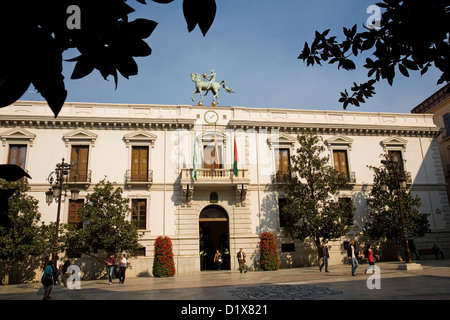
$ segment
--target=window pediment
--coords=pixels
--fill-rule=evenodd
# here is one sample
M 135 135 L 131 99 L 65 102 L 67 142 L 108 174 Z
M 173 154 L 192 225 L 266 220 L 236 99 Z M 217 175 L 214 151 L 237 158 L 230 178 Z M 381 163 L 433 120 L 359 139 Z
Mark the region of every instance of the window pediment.
M 149 132 L 143 131 L 144 130 L 140 130 L 138 131 L 129 133 L 124 135 L 124 139 L 126 143 L 126 145 L 128 148 L 131 144 L 136 143 L 150 145 L 153 149 L 155 141 L 157 138 L 157 136 Z
M 353 139 L 350 138 L 342 135 L 336 135 L 338 136 L 334 136 L 325 140 L 325 144 L 329 147 L 344 146 L 348 149 L 350 150 L 353 142 Z
M 31 147 L 33 144 L 33 142 L 36 136 L 37 135 L 27 130 L 20 128 L 15 128 L 6 131 L 1 134 L 0 137 L 1 137 L 3 146 L 5 146 L 8 139 L 9 140 L 26 140 L 29 144 Z
M 403 138 L 399 137 L 389 137 L 391 138 L 387 138 L 381 141 L 382 146 L 385 151 L 389 148 L 399 148 L 406 149 L 407 140 Z
M 297 140 L 297 139 L 289 135 L 282 133 L 281 134 L 270 136 L 267 138 L 268 146 L 269 144 L 269 149 L 272 149 L 273 146 L 284 146 L 293 149 Z
M 65 133 L 63 136 L 64 139 L 67 147 L 69 144 L 84 141 L 89 141 L 91 146 L 94 146 L 98 135 L 84 129 L 78 129 Z

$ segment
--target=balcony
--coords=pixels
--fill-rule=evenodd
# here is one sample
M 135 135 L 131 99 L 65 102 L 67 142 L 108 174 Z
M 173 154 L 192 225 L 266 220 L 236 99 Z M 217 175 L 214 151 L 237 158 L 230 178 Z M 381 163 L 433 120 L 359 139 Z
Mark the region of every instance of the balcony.
M 90 170 L 83 170 L 71 169 L 69 173 L 67 183 L 71 186 L 76 186 L 80 187 L 87 188 L 90 186 L 91 182 L 92 171 Z
M 137 187 L 145 187 L 149 188 L 153 182 L 153 172 L 152 170 L 142 171 L 128 170 L 126 171 L 125 180 L 125 184 L 128 188 Z
M 181 178 L 180 183 L 183 185 L 189 184 L 202 185 L 225 185 L 248 184 L 250 181 L 248 169 L 238 169 L 238 173 L 236 177 L 234 174 L 233 169 L 202 169 L 196 169 L 197 179 L 194 178 L 194 174 L 193 169 L 181 169 Z

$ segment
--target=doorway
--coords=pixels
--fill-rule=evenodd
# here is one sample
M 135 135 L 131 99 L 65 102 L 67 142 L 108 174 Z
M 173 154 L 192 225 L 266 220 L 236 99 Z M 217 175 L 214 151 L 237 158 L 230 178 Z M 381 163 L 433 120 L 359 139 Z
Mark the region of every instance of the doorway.
M 209 205 L 201 211 L 199 219 L 199 229 L 200 241 L 199 245 L 200 249 L 199 252 L 203 251 L 206 255 L 200 255 L 200 270 L 218 270 L 214 262 L 214 256 L 217 249 L 223 256 L 223 261 L 221 268 L 223 270 L 230 270 L 230 256 L 224 253 L 227 248 L 229 253 L 229 222 L 227 212 L 221 206 L 215 205 Z

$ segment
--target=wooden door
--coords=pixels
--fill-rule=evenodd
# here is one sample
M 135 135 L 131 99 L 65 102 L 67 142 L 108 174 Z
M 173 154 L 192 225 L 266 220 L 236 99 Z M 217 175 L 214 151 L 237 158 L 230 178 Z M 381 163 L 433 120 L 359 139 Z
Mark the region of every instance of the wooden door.
M 148 152 L 149 150 L 147 146 L 143 146 L 141 147 L 132 147 L 132 158 L 131 177 L 132 181 L 148 181 Z

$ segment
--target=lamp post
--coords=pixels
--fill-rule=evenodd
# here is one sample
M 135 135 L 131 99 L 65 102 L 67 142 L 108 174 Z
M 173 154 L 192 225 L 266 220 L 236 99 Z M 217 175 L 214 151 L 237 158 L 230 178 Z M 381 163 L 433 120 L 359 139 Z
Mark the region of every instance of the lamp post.
M 399 161 L 393 160 L 382 160 L 381 162 L 387 170 L 387 172 L 392 174 L 393 180 L 391 185 L 387 185 L 386 181 L 381 181 L 380 184 L 381 191 L 387 191 L 388 188 L 396 194 L 400 213 L 402 231 L 402 235 L 404 243 L 405 251 L 405 263 L 412 263 L 412 257 L 411 252 L 409 246 L 405 224 L 404 213 L 401 196 L 406 189 L 406 178 L 402 167 Z
M 57 207 L 56 228 L 53 241 L 52 261 L 55 263 L 58 258 L 58 249 L 59 227 L 60 221 L 61 201 L 64 191 L 64 196 L 66 196 L 68 185 L 68 176 L 73 165 L 64 162 L 64 158 L 63 157 L 61 163 L 56 164 L 55 170 L 50 173 L 47 179 L 50 183 L 50 187 L 46 193 L 46 201 L 49 206 L 53 201 L 54 198 L 57 203 Z M 75 188 L 71 190 L 71 200 L 78 200 L 79 190 Z

